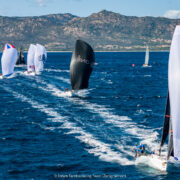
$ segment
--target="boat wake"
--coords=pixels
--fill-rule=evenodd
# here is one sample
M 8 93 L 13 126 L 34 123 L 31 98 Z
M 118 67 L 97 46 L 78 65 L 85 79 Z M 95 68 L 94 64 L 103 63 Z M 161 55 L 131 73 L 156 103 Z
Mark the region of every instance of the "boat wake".
M 68 116 L 63 117 L 53 108 L 48 107 L 45 103 L 39 103 L 36 99 L 36 101 L 32 100 L 33 98 L 38 99 L 35 96 L 30 99 L 30 98 L 7 87 L 2 87 L 7 91 L 13 94 L 14 97 L 30 104 L 34 108 L 35 108 L 49 116 L 47 120 L 51 120 L 53 122 L 58 122 L 62 123 L 60 127 L 52 127 L 39 125 L 46 130 L 65 129 L 69 131 L 65 134 L 74 134 L 76 139 L 78 139 L 82 142 L 89 145 L 91 148 L 86 149 L 89 153 L 93 154 L 101 159 L 101 160 L 109 162 L 114 162 L 118 163 L 122 165 L 132 165 L 135 163 L 134 158 L 133 147 L 128 144 L 132 144 L 131 138 L 121 138 L 120 140 L 116 136 L 116 139 L 112 138 L 107 134 L 108 140 L 109 138 L 111 142 L 105 143 L 98 139 L 95 135 L 85 131 L 84 128 L 89 125 L 83 122 L 78 118 L 73 118 L 76 122 L 71 122 Z M 85 99 L 77 98 L 70 98 L 67 93 L 58 88 L 50 78 L 43 79 L 43 77 L 37 76 L 33 77 L 29 76 L 25 76 L 22 74 L 24 81 L 21 79 L 20 87 L 25 85 L 29 90 L 29 87 L 36 89 L 55 97 L 59 97 L 63 99 L 72 104 L 77 105 L 82 109 L 86 110 L 94 115 L 98 115 L 98 117 L 102 118 L 104 127 L 110 129 L 118 128 L 126 134 L 125 136 L 132 137 L 134 142 L 140 141 L 146 144 L 151 144 L 152 149 L 153 148 L 157 147 L 157 143 L 154 142 L 158 140 L 158 133 L 155 131 L 142 125 L 135 123 L 130 117 L 126 116 L 120 116 L 113 113 L 113 109 L 105 106 L 90 102 Z M 96 133 L 102 131 L 101 127 L 96 127 Z M 63 107 L 59 107 L 64 111 Z M 83 128 L 80 126 L 84 124 Z M 70 111 L 66 113 L 71 113 Z M 79 126 L 79 121 L 81 125 Z M 108 126 L 105 125 L 108 124 Z
M 90 146 L 88 149 L 86 149 L 89 153 L 99 157 L 99 159 L 103 160 L 104 161 L 118 163 L 122 165 L 133 165 L 135 161 L 131 161 L 127 159 L 124 155 L 118 152 L 113 151 L 110 144 L 107 144 L 98 140 L 91 134 L 85 131 L 80 127 L 77 126 L 76 123 L 72 123 L 70 122 L 68 117 L 63 117 L 56 111 L 55 111 L 51 108 L 47 107 L 47 105 L 38 102 L 31 99 L 27 97 L 22 94 L 15 91 L 10 88 L 1 86 L 1 88 L 10 93 L 17 99 L 21 100 L 23 102 L 29 103 L 33 108 L 37 109 L 41 112 L 42 112 L 51 117 L 51 118 L 47 118 L 53 122 L 57 122 L 61 123 L 61 126 L 57 128 L 66 129 L 69 131 L 69 134 L 74 134 L 76 139 L 79 139 L 81 142 L 86 144 Z M 49 126 L 48 128 L 44 127 L 49 130 L 54 130 L 55 128 L 54 127 L 50 128 Z
M 91 113 L 99 115 L 104 121 L 105 123 L 110 125 L 110 127 L 112 126 L 120 128 L 120 130 L 125 132 L 128 136 L 130 136 L 138 141 L 141 141 L 142 143 L 150 145 L 150 149 L 155 149 L 159 143 L 155 143 L 158 141 L 158 132 L 155 130 L 153 130 L 142 125 L 136 124 L 138 123 L 133 122 L 131 118 L 127 116 L 122 116 L 116 115 L 112 113 L 112 109 L 110 109 L 102 105 L 94 104 L 96 103 L 91 103 L 86 100 L 77 98 L 76 99 L 72 98 L 68 98 L 70 97 L 63 91 L 62 91 L 53 84 L 50 84 L 38 78 L 34 80 L 39 84 L 38 88 L 54 96 L 63 98 L 69 102 L 80 105 L 83 109 L 90 111 Z M 128 151 L 132 153 L 132 146 L 130 146 Z M 37 88 L 36 84 L 33 88 Z M 34 86 L 31 84 L 29 84 L 29 86 Z
M 164 173 L 167 169 L 167 161 L 165 157 L 163 158 L 164 157 L 160 157 L 156 155 L 150 155 L 146 156 L 143 156 L 136 158 L 136 165 L 141 165 L 139 164 L 145 165 L 151 167 L 160 171 L 164 171 Z
M 69 70 L 65 70 L 57 69 L 47 68 L 49 69 L 44 69 L 45 73 L 46 71 L 49 72 L 65 72 L 69 73 L 71 71 Z
M 144 77 L 151 77 L 153 75 L 144 75 Z

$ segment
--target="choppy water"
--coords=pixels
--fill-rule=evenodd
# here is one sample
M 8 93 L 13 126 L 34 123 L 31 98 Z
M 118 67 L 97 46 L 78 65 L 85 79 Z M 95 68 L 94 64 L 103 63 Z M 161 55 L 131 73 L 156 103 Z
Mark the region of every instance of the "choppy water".
M 146 68 L 142 68 L 145 53 L 137 53 L 96 53 L 96 60 L 98 64 L 94 69 L 89 84 L 89 89 L 84 91 L 73 97 L 68 96 L 64 91 L 66 87 L 70 88 L 69 71 L 69 66 L 71 57 L 71 53 L 48 53 L 48 59 L 45 72 L 39 76 L 26 76 L 22 74 L 23 68 L 16 68 L 15 78 L 9 79 L 4 79 L 0 81 L 0 97 L 1 101 L 0 116 L 0 178 L 12 178 L 23 179 L 27 178 L 50 179 L 79 177 L 82 178 L 107 178 L 148 179 L 157 178 L 162 179 L 167 178 L 180 177 L 178 170 L 174 176 L 172 172 L 164 173 L 145 166 L 135 165 L 133 148 L 136 142 L 143 142 L 149 150 L 159 147 L 159 143 L 163 120 L 167 91 L 167 78 L 168 58 L 169 54 L 166 52 L 154 52 L 150 53 L 150 63 L 152 67 Z M 134 62 L 135 67 L 131 67 Z

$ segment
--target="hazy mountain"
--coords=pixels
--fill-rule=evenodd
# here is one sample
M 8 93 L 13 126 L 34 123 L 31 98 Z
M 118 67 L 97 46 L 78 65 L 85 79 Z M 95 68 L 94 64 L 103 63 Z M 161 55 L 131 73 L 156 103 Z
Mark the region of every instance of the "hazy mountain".
M 30 43 L 40 43 L 46 46 L 48 50 L 73 50 L 74 44 L 76 39 L 81 39 L 90 43 L 95 50 L 111 51 L 128 50 L 140 50 L 144 49 L 146 44 L 149 44 L 151 50 L 168 50 L 171 42 L 172 36 L 177 20 L 170 19 L 159 17 L 142 17 L 126 16 L 116 13 L 104 10 L 98 13 L 95 13 L 87 17 L 79 17 L 69 14 L 55 14 L 42 16 L 30 17 L 6 17 L 0 16 L 0 47 L 2 51 L 5 42 L 13 43 L 18 48 L 23 47 L 27 49 Z

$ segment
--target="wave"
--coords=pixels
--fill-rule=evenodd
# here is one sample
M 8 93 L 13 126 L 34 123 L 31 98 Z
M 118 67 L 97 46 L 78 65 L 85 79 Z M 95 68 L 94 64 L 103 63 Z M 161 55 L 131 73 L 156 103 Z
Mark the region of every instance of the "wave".
M 4 76 L 0 75 L 0 79 L 11 79 L 17 77 L 19 73 L 20 75 L 21 71 L 17 71 L 15 72 L 11 75 L 7 77 L 2 77 Z
M 136 111 L 137 115 L 141 114 L 145 114 L 145 112 L 141 109 L 140 109 Z
M 10 93 L 17 99 L 21 100 L 23 102 L 29 103 L 32 107 L 42 112 L 51 117 L 52 121 L 60 122 L 62 125 L 57 128 L 68 129 L 70 134 L 75 134 L 75 138 L 80 140 L 82 142 L 90 146 L 90 148 L 86 149 L 89 153 L 99 157 L 99 159 L 104 160 L 102 161 L 113 162 L 118 163 L 122 165 L 133 165 L 135 161 L 131 161 L 127 159 L 127 158 L 123 156 L 125 155 L 118 152 L 113 151 L 110 146 L 112 145 L 108 144 L 107 144 L 98 140 L 91 134 L 85 131 L 80 127 L 77 126 L 76 123 L 72 123 L 70 122 L 68 117 L 64 116 L 66 117 L 61 116 L 58 112 L 54 111 L 52 108 L 46 107 L 46 105 L 33 100 L 15 91 L 10 88 L 1 86 L 1 88 Z M 48 130 L 53 130 L 55 129 L 51 127 L 48 127 Z M 44 128 L 43 126 L 40 127 Z
M 69 70 L 64 70 L 58 69 L 54 69 L 48 68 L 50 69 L 44 69 L 44 71 L 51 72 L 65 72 L 69 73 L 71 71 Z
M 55 76 L 46 75 L 52 79 L 57 80 L 59 80 L 65 83 L 70 84 L 70 80 L 69 77 L 67 78 L 56 76 Z M 101 78 L 101 82 L 102 81 L 107 84 L 114 84 L 114 83 L 111 79 L 107 79 L 107 78 L 103 76 L 103 78 Z M 67 70 L 57 70 L 57 72 L 71 72 L 69 70 L 65 71 Z
M 70 80 L 66 78 L 62 77 L 54 77 L 54 79 L 63 81 L 64 82 L 68 84 L 70 84 Z
M 88 110 L 92 113 L 98 114 L 104 121 L 106 123 L 111 125 L 112 126 L 119 127 L 120 129 L 136 139 L 141 141 L 145 144 L 151 144 L 153 148 L 158 145 L 155 143 L 158 139 L 158 135 L 160 134 L 154 130 L 138 124 L 134 122 L 133 122 L 131 118 L 127 116 L 121 116 L 113 114 L 107 107 L 93 103 L 89 103 L 87 100 L 69 98 L 69 94 L 63 91 L 62 91 L 54 85 L 46 82 L 39 79 L 35 79 L 35 81 L 39 84 L 38 88 L 46 92 L 51 94 L 51 95 L 63 98 L 72 103 L 75 104 L 81 105 L 81 108 Z M 37 85 L 33 87 L 37 88 Z
M 45 87 L 39 85 L 38 88 L 44 91 L 51 93 L 51 95 L 64 98 L 70 102 L 76 104 L 82 105 L 82 109 L 83 108 L 90 110 L 92 113 L 96 113 L 98 114 L 102 117 L 108 119 L 110 119 L 110 121 L 106 121 L 106 122 L 113 123 L 119 125 L 121 124 L 121 121 L 132 120 L 130 117 L 126 116 L 120 116 L 112 114 L 105 106 L 96 104 L 94 103 L 89 103 L 89 102 L 85 100 L 77 99 L 68 98 L 68 94 L 70 94 L 66 92 L 61 90 L 54 85 L 38 79 L 35 79 L 35 81 L 39 84 L 41 84 L 45 86 Z M 85 92 L 89 90 L 83 90 Z M 116 121 L 112 121 L 113 119 L 115 120 L 116 118 Z M 37 88 L 37 86 L 33 86 L 36 88 Z M 80 92 L 81 94 L 81 91 Z
M 142 125 L 133 122 L 131 118 L 127 116 L 121 116 L 113 114 L 112 109 L 106 107 L 106 106 L 93 103 L 91 103 L 83 99 L 77 98 L 70 98 L 68 94 L 58 88 L 53 84 L 51 84 L 45 81 L 40 77 L 37 78 L 27 77 L 32 79 L 37 82 L 33 84 L 31 83 L 26 82 L 27 86 L 32 86 L 33 88 L 37 88 L 52 95 L 56 97 L 60 97 L 76 105 L 80 105 L 83 109 L 87 110 L 92 113 L 100 116 L 106 124 L 108 124 L 112 127 L 119 127 L 122 132 L 123 130 L 126 134 L 123 136 L 127 136 L 134 139 L 134 143 L 139 141 L 145 144 L 148 144 L 149 148 L 154 149 L 158 147 L 159 146 L 157 142 L 158 140 L 158 133 L 154 128 L 154 130 Z M 133 145 L 129 149 L 126 149 L 126 143 L 124 149 L 121 149 L 122 152 L 127 152 L 125 153 L 131 154 Z M 71 132 L 67 132 L 69 133 L 73 133 L 74 134 L 78 132 L 78 131 L 79 130 L 75 129 Z M 124 142 L 128 140 L 123 140 Z M 132 145 L 132 142 L 128 142 L 131 143 Z
M 109 81 L 108 79 L 107 84 L 113 84 L 113 83 L 110 79 Z

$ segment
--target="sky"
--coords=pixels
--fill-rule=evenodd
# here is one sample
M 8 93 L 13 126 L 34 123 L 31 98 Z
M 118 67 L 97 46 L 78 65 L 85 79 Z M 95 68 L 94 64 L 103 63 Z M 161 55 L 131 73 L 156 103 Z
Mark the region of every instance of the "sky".
M 49 14 L 64 13 L 70 13 L 77 16 L 84 17 L 88 16 L 93 13 L 96 13 L 104 9 L 125 15 L 130 16 L 155 16 L 153 17 L 164 16 L 170 18 L 175 18 L 180 17 L 180 0 L 0 0 L 0 16 L 37 16 Z

